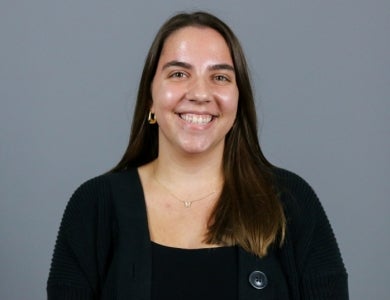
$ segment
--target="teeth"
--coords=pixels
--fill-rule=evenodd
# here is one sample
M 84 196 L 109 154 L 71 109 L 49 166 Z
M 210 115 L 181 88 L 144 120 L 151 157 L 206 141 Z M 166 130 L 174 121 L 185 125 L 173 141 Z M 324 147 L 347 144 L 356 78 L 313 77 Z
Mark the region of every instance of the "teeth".
M 184 120 L 189 123 L 196 124 L 205 124 L 209 123 L 212 119 L 212 116 L 210 115 L 206 115 L 188 114 L 180 114 L 180 117 Z

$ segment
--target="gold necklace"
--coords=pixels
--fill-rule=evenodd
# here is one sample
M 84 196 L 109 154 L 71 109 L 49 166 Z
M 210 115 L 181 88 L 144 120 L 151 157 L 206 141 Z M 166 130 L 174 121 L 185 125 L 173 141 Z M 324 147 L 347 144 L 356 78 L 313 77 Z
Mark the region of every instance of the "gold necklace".
M 216 191 L 215 190 L 208 194 L 197 199 L 190 201 L 183 200 L 174 193 L 165 185 L 159 181 L 155 175 L 155 174 L 152 175 L 153 179 L 162 187 L 172 196 L 177 200 L 183 203 L 185 208 L 191 208 L 192 203 L 206 199 L 212 195 L 216 193 Z

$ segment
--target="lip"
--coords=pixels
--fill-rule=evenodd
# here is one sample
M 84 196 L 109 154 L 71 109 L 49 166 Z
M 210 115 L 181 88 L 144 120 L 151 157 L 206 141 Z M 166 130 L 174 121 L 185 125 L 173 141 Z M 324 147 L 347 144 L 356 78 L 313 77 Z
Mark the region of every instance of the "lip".
M 188 125 L 199 126 L 204 127 L 210 124 L 214 121 L 217 116 L 208 112 L 179 112 L 181 113 L 176 113 L 179 118 Z

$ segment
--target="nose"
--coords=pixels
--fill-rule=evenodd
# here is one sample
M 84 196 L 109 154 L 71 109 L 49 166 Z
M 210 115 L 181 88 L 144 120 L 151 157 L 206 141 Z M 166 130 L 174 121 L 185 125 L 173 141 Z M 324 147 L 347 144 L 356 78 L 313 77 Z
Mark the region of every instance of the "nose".
M 212 94 L 211 89 L 208 84 L 206 80 L 202 78 L 197 78 L 199 79 L 193 79 L 189 85 L 188 87 L 187 94 L 187 99 L 191 101 L 202 102 L 210 102 Z

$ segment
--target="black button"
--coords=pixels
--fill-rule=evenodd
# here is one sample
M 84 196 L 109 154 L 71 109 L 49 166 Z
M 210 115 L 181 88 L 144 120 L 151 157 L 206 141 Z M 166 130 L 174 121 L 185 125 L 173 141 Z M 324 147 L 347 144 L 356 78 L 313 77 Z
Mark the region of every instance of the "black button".
M 266 287 L 268 283 L 268 281 L 267 277 L 263 272 L 259 271 L 253 271 L 249 276 L 249 281 L 252 286 L 256 289 L 262 289 Z

